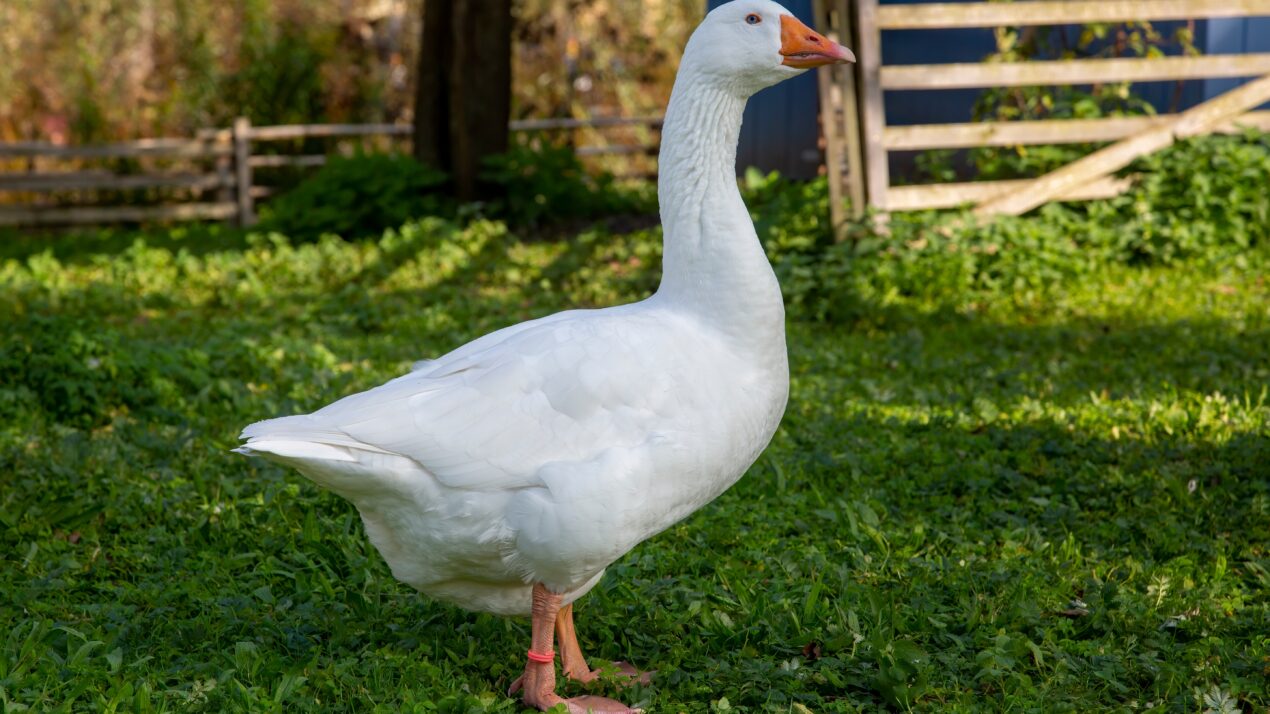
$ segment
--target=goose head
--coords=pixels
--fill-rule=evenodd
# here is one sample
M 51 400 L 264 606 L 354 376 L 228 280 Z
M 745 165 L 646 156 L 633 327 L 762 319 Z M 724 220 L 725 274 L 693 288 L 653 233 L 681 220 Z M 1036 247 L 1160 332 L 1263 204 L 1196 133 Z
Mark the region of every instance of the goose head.
M 819 66 L 854 62 L 855 58 L 851 50 L 828 39 L 808 27 L 782 6 L 769 0 L 733 0 L 711 11 L 691 37 L 686 48 L 682 66 L 742 92 L 746 96 Z

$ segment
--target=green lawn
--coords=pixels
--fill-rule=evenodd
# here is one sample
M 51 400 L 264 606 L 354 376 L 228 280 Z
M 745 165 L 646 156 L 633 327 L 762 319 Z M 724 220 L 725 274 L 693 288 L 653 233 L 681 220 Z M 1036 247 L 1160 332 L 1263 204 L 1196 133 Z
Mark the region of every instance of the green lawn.
M 792 396 L 783 427 L 749 475 L 718 501 L 619 561 L 577 611 L 580 637 L 591 655 L 659 670 L 652 686 L 608 694 L 656 711 L 1131 711 L 1267 711 L 1270 700 L 1270 256 L 1264 245 L 1237 258 L 1194 259 L 1161 267 L 1104 265 L 1035 291 L 950 294 L 935 302 L 879 293 L 857 302 L 850 322 L 790 324 Z M 228 453 L 241 426 L 256 419 L 316 408 L 497 327 L 571 306 L 634 300 L 655 283 L 656 236 L 589 234 L 571 243 L 516 242 L 488 223 L 463 232 L 428 223 L 375 242 L 290 245 L 228 234 L 151 235 L 146 246 L 123 238 L 57 238 L 9 243 L 0 270 L 0 699 L 4 711 L 519 711 L 503 693 L 523 665 L 528 622 L 472 614 L 427 600 L 391 578 L 350 505 L 279 468 Z

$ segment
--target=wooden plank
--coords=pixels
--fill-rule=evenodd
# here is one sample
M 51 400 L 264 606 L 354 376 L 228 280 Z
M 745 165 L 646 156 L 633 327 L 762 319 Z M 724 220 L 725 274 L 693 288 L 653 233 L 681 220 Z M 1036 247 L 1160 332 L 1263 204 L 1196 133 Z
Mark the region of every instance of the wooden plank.
M 72 159 L 128 158 L 155 157 L 192 158 L 217 156 L 226 149 L 213 143 L 197 139 L 159 138 L 117 143 L 76 146 L 66 146 L 36 142 L 0 143 L 0 156 L 42 157 Z
M 894 211 L 905 211 L 947 209 L 984 201 L 1009 192 L 1025 188 L 1032 180 L 1009 180 L 891 187 L 889 194 L 889 207 Z M 1133 184 L 1132 178 L 1104 177 L 1092 182 L 1078 186 L 1057 198 L 1060 201 L 1081 201 L 1111 198 L 1127 191 Z
M 883 137 L 887 150 L 955 149 L 988 146 L 1018 146 L 1105 142 L 1114 141 L 1172 121 L 1172 115 L 1116 117 L 1089 120 L 1069 119 L 1010 122 L 987 122 L 887 127 Z M 1246 113 L 1215 128 L 1215 133 L 1237 133 L 1247 127 L 1270 131 L 1270 111 Z
M 838 88 L 841 93 L 841 104 L 843 115 L 843 131 L 847 164 L 847 184 L 851 216 L 858 220 L 865 216 L 867 207 L 865 176 L 865 163 L 859 107 L 859 89 L 857 79 L 857 65 L 836 68 L 839 79 Z M 839 41 L 845 44 L 856 42 L 848 0 L 833 0 L 839 27 Z
M 863 90 L 862 132 L 865 160 L 865 174 L 868 203 L 879 211 L 887 211 L 887 192 L 890 184 L 888 158 L 883 139 L 886 124 L 883 97 L 882 68 L 881 45 L 881 32 L 877 22 L 878 0 L 859 0 L 856 4 L 856 18 L 859 37 L 859 47 L 857 51 L 859 80 Z
M 48 207 L 0 206 L 0 225 L 13 226 L 31 226 L 131 222 L 204 220 L 223 220 L 234 217 L 237 213 L 237 205 L 233 203 L 197 203 L 165 206 L 71 207 Z
M 217 197 L 217 202 L 226 203 L 234 200 L 233 193 L 236 177 L 233 167 L 232 153 L 228 153 L 218 156 L 215 160 L 215 172 L 220 181 L 220 187 Z M 211 133 L 210 141 L 225 149 L 232 151 L 232 130 L 216 130 Z
M 1074 190 L 1079 186 L 1118 170 L 1140 156 L 1171 145 L 1175 140 L 1208 132 L 1215 126 L 1227 121 L 1270 99 L 1270 73 L 1260 78 L 1179 114 L 1170 122 L 1124 139 L 1033 181 L 1025 188 L 979 203 L 975 212 L 982 216 L 1001 214 L 1018 215 Z
M 236 181 L 236 199 L 238 224 L 242 227 L 249 227 L 256 222 L 253 199 L 251 193 L 252 186 L 251 141 L 251 123 L 247 117 L 237 117 L 234 122 L 232 130 Z
M 655 116 L 647 117 L 600 117 L 585 119 L 570 119 L 566 118 L 523 120 L 513 121 L 509 124 L 512 132 L 577 129 L 594 129 L 624 126 L 647 126 L 658 130 L 662 125 L 665 117 Z
M 413 130 L 412 126 L 392 124 L 318 124 L 314 125 L 284 125 L 257 127 L 251 128 L 251 139 L 255 141 L 273 141 L 312 138 L 348 137 L 357 136 L 410 136 Z
M 253 168 L 278 168 L 283 167 L 306 168 L 312 168 L 324 166 L 328 161 L 328 157 L 324 155 L 263 155 L 249 157 L 248 165 Z
M 195 131 L 196 138 L 203 141 L 225 144 L 232 142 L 232 128 L 206 128 Z
M 222 178 L 213 174 L 120 175 L 97 172 L 66 172 L 62 173 L 23 174 L 0 174 L 0 191 L 52 192 L 66 190 L 131 190 L 155 188 L 183 188 L 197 190 L 206 190 L 222 188 Z M 229 183 L 233 185 L 232 176 Z
M 311 125 L 283 125 L 252 128 L 251 138 L 256 141 L 274 141 L 307 138 L 319 138 L 365 136 L 389 136 L 398 137 L 411 136 L 412 126 L 392 124 L 315 124 Z M 642 117 L 600 117 L 584 119 L 558 118 L 519 120 L 510 122 L 509 129 L 517 132 L 606 128 L 626 126 L 645 126 L 660 129 L 664 117 L 656 116 Z
M 250 157 L 249 164 L 253 168 L 280 168 L 284 167 L 299 168 L 314 168 L 323 166 L 330 160 L 324 155 L 259 155 Z M 604 146 L 579 147 L 575 150 L 578 156 L 626 155 L 639 154 L 655 155 L 658 150 L 658 145 L 612 145 Z
M 881 69 L 881 85 L 886 90 L 913 89 L 944 89 L 986 87 L 1091 84 L 1121 81 L 1135 82 L 1211 78 L 1250 77 L 1270 73 L 1270 52 L 1239 55 L 1215 55 L 1191 57 L 1093 59 L 1002 63 L 966 63 L 888 66 Z
M 0 172 L 0 190 L 4 190 L 9 184 L 33 182 L 51 183 L 67 177 L 82 179 L 98 178 L 103 179 L 115 176 L 113 172 L 101 169 L 91 169 L 71 172 L 42 172 L 34 171 Z
M 830 227 L 836 239 L 841 240 L 847 220 L 844 190 L 844 180 L 847 172 L 843 130 L 843 98 L 840 85 L 832 65 L 817 69 L 817 77 L 820 105 L 821 130 L 825 146 L 825 166 L 829 195 L 829 213 Z M 814 0 L 813 5 L 814 22 L 821 34 L 836 42 L 842 42 L 834 30 L 826 0 Z
M 1270 0 L 1051 0 L 1008 3 L 938 3 L 883 6 L 877 16 L 882 29 L 930 29 L 1127 22 L 1141 20 L 1173 20 L 1270 15 Z

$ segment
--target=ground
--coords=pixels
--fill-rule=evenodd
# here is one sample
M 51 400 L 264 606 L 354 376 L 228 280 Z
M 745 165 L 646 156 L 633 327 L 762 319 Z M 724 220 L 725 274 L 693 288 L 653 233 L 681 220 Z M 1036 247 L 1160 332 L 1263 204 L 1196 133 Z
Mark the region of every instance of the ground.
M 834 323 L 791 320 L 791 405 L 773 444 L 738 485 L 704 510 L 628 554 L 577 607 L 579 637 L 595 658 L 633 661 L 661 673 L 648 688 L 597 690 L 658 712 L 695 711 L 1265 711 L 1270 703 L 1270 297 L 1265 248 L 1242 256 L 1151 267 L 1108 264 L 1040 292 L 930 304 L 899 299 L 857 306 L 855 318 Z M 9 244 L 0 267 L 0 653 L 0 699 L 5 711 L 519 711 L 503 693 L 522 668 L 528 622 L 472 614 L 430 601 L 395 581 L 366 540 L 353 507 L 283 469 L 228 453 L 240 428 L 253 420 L 306 410 L 374 384 L 496 327 L 568 307 L 636 299 L 655 283 L 656 237 L 587 236 L 568 243 L 519 242 L 480 222 L 462 233 L 431 222 L 376 241 L 292 246 L 269 238 L 157 231 L 145 236 L 65 237 Z

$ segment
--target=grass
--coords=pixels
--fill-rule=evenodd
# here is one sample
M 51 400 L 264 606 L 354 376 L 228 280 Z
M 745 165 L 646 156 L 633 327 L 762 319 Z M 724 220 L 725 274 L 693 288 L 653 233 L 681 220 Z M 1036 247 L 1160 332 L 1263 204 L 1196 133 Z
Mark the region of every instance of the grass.
M 936 301 L 892 295 L 858 306 L 848 323 L 791 323 L 792 397 L 783 427 L 750 474 L 715 503 L 619 560 L 577 613 L 582 644 L 596 659 L 628 659 L 661 673 L 651 686 L 606 694 L 659 711 L 1266 711 L 1270 703 L 1270 256 L 1264 246 L 1233 258 L 1187 260 L 1161 268 L 1106 264 L 1035 293 L 947 294 Z M 493 328 L 568 307 L 636 299 L 655 282 L 656 236 L 587 234 L 569 244 L 517 242 L 492 223 L 457 230 L 434 221 L 370 242 L 305 244 L 214 233 L 62 238 L 49 250 L 31 240 L 10 242 L 0 272 L 0 698 L 3 711 L 520 711 L 502 692 L 522 667 L 529 626 L 433 603 L 392 579 L 349 505 L 284 470 L 227 453 L 242 425 L 259 418 L 311 409 L 400 373 L 413 360 L 443 352 Z

